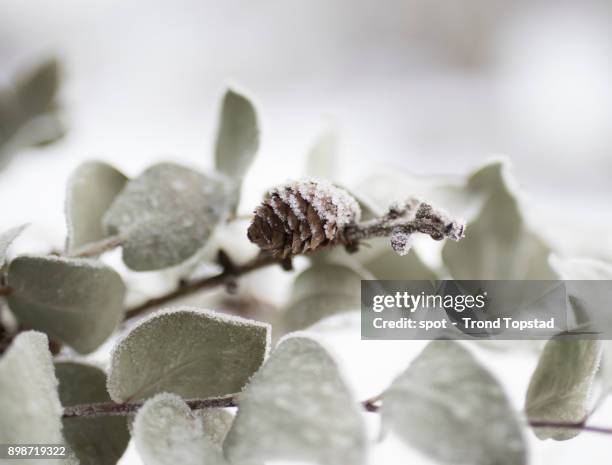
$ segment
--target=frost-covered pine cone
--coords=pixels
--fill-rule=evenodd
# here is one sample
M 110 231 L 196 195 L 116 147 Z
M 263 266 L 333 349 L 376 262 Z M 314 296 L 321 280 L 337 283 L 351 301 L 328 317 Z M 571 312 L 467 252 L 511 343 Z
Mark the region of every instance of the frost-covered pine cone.
M 275 256 L 285 258 L 302 253 L 316 250 L 330 245 L 344 242 L 343 232 L 347 225 L 354 223 L 360 219 L 360 209 L 358 203 L 349 193 L 327 182 L 322 181 L 308 180 L 287 183 L 271 189 L 266 196 L 262 204 L 256 208 L 253 220 L 248 230 L 248 239 L 258 245 L 262 250 L 271 252 Z

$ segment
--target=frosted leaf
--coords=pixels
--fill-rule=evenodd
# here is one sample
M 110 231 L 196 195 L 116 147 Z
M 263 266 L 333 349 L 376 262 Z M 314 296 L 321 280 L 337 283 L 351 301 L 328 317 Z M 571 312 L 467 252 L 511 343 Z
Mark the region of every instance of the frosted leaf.
M 264 361 L 269 345 L 270 327 L 263 323 L 190 307 L 178 307 L 174 309 L 157 312 L 143 321 L 118 343 L 111 356 L 111 365 L 107 386 L 112 399 L 117 402 L 131 402 L 150 397 L 161 392 L 171 392 L 186 398 L 203 398 L 238 393 Z
M 177 395 L 165 393 L 161 393 L 145 402 L 136 415 L 133 426 L 133 435 L 137 449 L 144 463 L 148 465 L 203 465 L 224 465 L 228 464 L 222 453 L 221 444 L 231 424 L 232 418 L 231 414 L 221 409 L 207 409 L 192 412 L 185 402 Z
M 390 239 L 392 248 L 398 255 L 402 256 L 406 256 L 409 252 L 411 250 L 413 241 L 411 235 L 406 233 L 399 229 L 392 232 Z
M 130 436 L 127 427 L 126 417 L 114 416 L 107 416 L 95 418 L 63 418 L 63 433 L 70 447 L 83 464 L 114 465 L 122 456 L 128 444 Z M 55 364 L 55 372 L 59 382 L 59 396 L 63 407 L 100 402 L 109 402 L 110 398 L 106 390 L 106 376 L 103 370 L 96 367 L 74 362 L 60 362 Z
M 392 430 L 404 441 L 431 457 L 436 461 L 448 463 L 468 463 L 478 465 L 524 465 L 526 461 L 526 449 L 518 420 L 507 398 L 498 382 L 474 358 L 469 352 L 456 342 L 439 340 L 431 342 L 403 373 L 398 376 L 382 397 L 382 416 L 383 426 Z
M 72 347 L 80 353 L 88 353 L 100 346 L 111 334 L 123 316 L 123 303 L 125 292 L 125 286 L 120 276 L 113 269 L 98 261 L 50 256 L 24 255 L 11 260 L 8 270 L 8 284 L 13 290 L 7 298 L 10 307 L 20 323 L 27 327 L 42 331 Z
M 611 312 L 605 310 L 610 308 L 609 291 L 605 291 L 600 280 L 608 280 L 608 288 L 612 283 L 612 264 L 606 262 L 590 259 L 562 259 L 556 256 L 550 256 L 550 264 L 565 282 L 570 299 L 570 304 L 575 313 L 578 323 L 589 323 L 592 328 L 608 328 L 611 324 Z M 595 405 L 599 406 L 612 391 L 612 342 L 608 340 L 603 340 L 601 366 L 599 373 L 601 380 L 601 391 Z M 589 280 L 595 281 L 592 286 L 585 282 Z M 580 280 L 575 286 L 572 280 Z
M 161 163 L 151 167 L 135 179 L 129 181 L 115 199 L 103 218 L 103 222 L 109 234 L 120 234 L 126 238 L 123 248 L 123 259 L 128 267 L 137 271 L 155 270 L 179 264 L 192 256 L 205 246 L 217 224 L 227 218 L 230 208 L 235 201 L 228 179 L 212 177 L 173 163 Z
M 33 330 L 18 335 L 0 360 L 0 435 L 0 444 L 37 443 L 64 444 L 62 434 L 62 408 L 58 395 L 51 355 L 48 348 L 48 341 L 46 336 Z M 4 460 L 3 463 L 19 465 L 31 464 L 35 465 L 69 463 L 77 463 L 75 459 L 59 460 L 20 459 L 11 461 Z
M 348 311 L 356 311 L 360 310 L 361 280 L 366 278 L 350 268 L 343 265 L 323 262 L 315 264 L 298 275 L 294 282 L 289 304 L 283 316 L 284 330 L 293 331 L 305 328 L 328 316 Z
M 329 354 L 319 343 L 305 336 L 296 335 L 283 339 L 260 371 L 256 373 L 239 398 L 239 410 L 224 444 L 225 456 L 233 463 L 245 463 L 255 461 L 290 460 L 310 462 L 326 465 L 363 464 L 364 460 L 366 441 L 360 409 L 340 375 L 336 364 Z
M 67 250 L 71 252 L 86 244 L 98 241 L 106 237 L 107 233 L 102 223 L 102 217 L 109 207 L 114 199 L 128 180 L 126 176 L 109 164 L 96 161 L 89 161 L 80 165 L 72 174 L 68 180 L 65 209 L 68 235 L 67 240 Z
M 234 179 L 242 179 L 250 166 L 259 147 L 259 131 L 256 111 L 251 102 L 244 96 L 230 89 L 225 94 L 223 99 L 215 150 L 215 163 L 218 171 Z
M 526 398 L 525 407 L 528 419 L 532 421 L 543 421 L 565 423 L 575 423 L 584 420 L 588 412 L 589 395 L 594 377 L 598 367 L 601 355 L 601 341 L 595 340 L 587 340 L 557 338 L 547 341 L 535 371 L 531 378 Z M 580 433 L 580 429 L 556 428 L 534 428 L 534 432 L 538 438 L 543 439 L 567 440 L 573 438 Z
M 0 269 L 4 266 L 6 262 L 6 253 L 9 247 L 12 243 L 23 231 L 23 230 L 29 225 L 25 224 L 20 226 L 12 228 L 0 234 Z
M 548 245 L 531 231 L 526 224 L 518 201 L 507 172 L 507 165 L 502 161 L 497 161 L 487 164 L 468 179 L 467 189 L 484 197 L 484 203 L 475 219 L 469 222 L 465 232 L 465 238 L 459 242 L 446 241 L 442 253 L 444 261 L 454 279 L 555 279 L 556 275 L 548 264 L 548 257 L 551 251 Z

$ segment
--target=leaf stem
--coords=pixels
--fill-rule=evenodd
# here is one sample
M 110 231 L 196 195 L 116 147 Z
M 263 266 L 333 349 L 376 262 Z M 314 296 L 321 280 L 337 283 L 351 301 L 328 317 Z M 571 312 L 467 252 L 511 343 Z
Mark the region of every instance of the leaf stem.
M 586 425 L 584 422 L 567 423 L 557 422 L 535 421 L 529 421 L 529 425 L 532 427 L 544 427 L 555 428 L 576 429 L 591 432 L 606 434 L 612 434 L 612 428 L 603 427 Z

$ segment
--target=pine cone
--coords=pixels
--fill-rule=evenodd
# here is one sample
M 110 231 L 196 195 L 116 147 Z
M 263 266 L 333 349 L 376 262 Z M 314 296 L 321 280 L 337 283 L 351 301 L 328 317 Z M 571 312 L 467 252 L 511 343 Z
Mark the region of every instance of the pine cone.
M 261 205 L 256 208 L 254 217 L 248 231 L 248 239 L 259 246 L 262 250 L 271 252 L 275 256 L 285 258 L 302 253 L 313 251 L 332 245 L 345 242 L 343 233 L 346 226 L 359 220 L 361 210 L 355 199 L 345 191 L 324 181 L 297 181 L 278 186 L 270 190 Z

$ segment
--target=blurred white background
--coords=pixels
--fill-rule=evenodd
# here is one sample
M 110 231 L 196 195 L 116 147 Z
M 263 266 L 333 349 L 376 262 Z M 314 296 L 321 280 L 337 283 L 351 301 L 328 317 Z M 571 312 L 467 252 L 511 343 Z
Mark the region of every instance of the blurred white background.
M 65 179 L 82 159 L 106 159 L 133 176 L 158 159 L 170 159 L 204 168 L 210 166 L 219 98 L 228 83 L 246 90 L 256 98 L 263 125 L 261 152 L 247 180 L 247 199 L 271 184 L 300 174 L 306 152 L 318 136 L 330 126 L 339 130 L 347 175 L 357 179 L 377 164 L 393 164 L 423 174 L 465 174 L 489 155 L 502 153 L 511 158 L 533 220 L 564 255 L 612 259 L 610 204 L 612 197 L 612 3 L 601 0 L 566 1 L 428 0 L 351 1 L 237 0 L 218 2 L 207 0 L 147 1 L 3 0 L 0 4 L 0 79 L 6 79 L 16 70 L 49 55 L 59 57 L 64 77 L 60 99 L 68 132 L 62 141 L 44 150 L 32 149 L 20 154 L 0 176 L 0 198 L 4 199 L 0 229 L 31 221 L 33 225 L 17 246 L 30 251 L 62 247 L 65 234 L 63 211 Z M 532 443 L 533 463 L 604 463 L 612 443 L 610 437 L 584 434 L 566 444 Z M 535 359 L 513 359 L 494 363 L 519 408 Z M 391 346 L 381 342 L 356 344 L 371 370 L 398 370 L 397 356 L 387 369 L 379 360 Z M 379 448 L 372 463 L 427 462 L 400 445 Z M 592 421 L 612 425 L 610 405 Z M 123 461 L 136 460 L 132 447 Z M 372 375 L 356 379 L 363 384 Z

